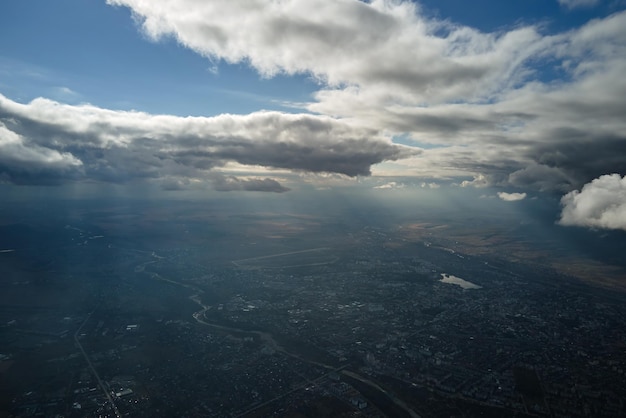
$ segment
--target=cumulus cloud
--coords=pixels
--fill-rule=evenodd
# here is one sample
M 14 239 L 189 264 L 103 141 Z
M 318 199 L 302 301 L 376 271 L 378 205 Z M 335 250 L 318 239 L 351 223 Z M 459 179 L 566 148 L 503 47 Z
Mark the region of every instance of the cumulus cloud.
M 69 153 L 29 143 L 28 139 L 12 131 L 0 121 L 0 174 L 4 181 L 20 184 L 54 184 L 80 175 L 82 170 L 82 162 Z
M 425 17 L 416 3 L 407 1 L 294 0 L 277 2 L 230 0 L 199 3 L 187 0 L 157 4 L 140 0 L 108 0 L 112 4 L 130 7 L 144 32 L 154 40 L 169 35 L 183 45 L 213 60 L 248 63 L 265 76 L 302 73 L 312 75 L 321 85 L 306 108 L 312 112 L 344 118 L 366 128 L 405 135 L 427 144 L 435 144 L 446 149 L 428 149 L 407 163 L 406 170 L 431 177 L 475 176 L 475 180 L 462 182 L 464 186 L 511 185 L 558 193 L 580 186 L 608 171 L 622 170 L 626 163 L 626 119 L 626 77 L 626 12 L 620 12 L 563 33 L 543 34 L 541 26 L 522 25 L 488 34 L 466 26 Z M 594 0 L 560 0 L 565 7 L 591 6 Z M 541 81 L 541 73 L 548 68 L 559 80 Z
M 392 181 L 381 185 L 375 186 L 374 189 L 384 189 L 382 190 L 389 189 L 398 189 L 403 188 L 406 186 L 404 184 L 395 182 L 396 181 Z
M 465 180 L 461 182 L 460 186 L 463 187 L 474 187 L 479 188 L 488 187 L 490 184 L 489 180 L 484 175 L 479 173 L 475 176 L 473 180 Z
M 112 181 L 141 177 L 160 178 L 167 176 L 182 178 L 217 170 L 228 162 L 316 173 L 327 172 L 352 176 L 369 174 L 372 164 L 397 159 L 398 175 L 457 181 L 464 187 L 511 186 L 560 194 L 579 188 L 609 171 L 623 174 L 626 161 L 626 14 L 624 10 L 561 33 L 546 33 L 544 25 L 518 25 L 489 32 L 424 16 L 417 2 L 378 0 L 367 1 L 347 0 L 233 0 L 152 2 L 144 0 L 108 0 L 108 4 L 130 8 L 140 29 L 153 41 L 168 36 L 217 65 L 221 62 L 247 64 L 264 76 L 306 74 L 320 85 L 310 102 L 299 105 L 310 114 L 288 115 L 276 112 L 258 112 L 248 115 L 223 115 L 210 118 L 181 118 L 132 112 L 118 112 L 86 106 L 67 106 L 39 99 L 25 106 L 0 99 L 0 118 L 8 129 L 23 138 L 25 147 L 59 153 L 83 163 L 64 173 Z M 426 148 L 420 154 L 389 142 L 392 136 L 412 139 Z M 559 0 L 564 7 L 591 5 L 592 0 Z
M 501 200 L 510 202 L 513 201 L 519 201 L 524 199 L 528 196 L 527 195 L 526 193 L 516 193 L 498 192 L 497 195 Z
M 541 43 L 541 39 L 533 28 L 523 28 L 503 34 L 484 34 L 470 28 L 423 18 L 416 3 L 406 1 L 375 0 L 370 2 L 347 0 L 296 0 L 268 2 L 264 0 L 218 0 L 207 2 L 188 0 L 155 3 L 142 0 L 108 0 L 109 4 L 129 7 L 138 19 L 144 32 L 154 40 L 171 35 L 181 44 L 211 59 L 222 59 L 230 63 L 247 62 L 264 75 L 308 73 L 330 86 L 337 87 L 347 84 L 362 86 L 374 85 L 380 88 L 419 96 L 423 100 L 433 101 L 462 96 L 471 97 L 479 93 L 481 89 L 492 89 L 514 81 L 517 63 L 526 59 L 531 51 Z
M 581 190 L 573 190 L 561 198 L 562 211 L 559 224 L 569 226 L 581 226 L 595 228 L 626 230 L 626 178 L 616 174 L 602 176 L 583 186 Z
M 16 169 L 16 161 L 24 160 L 28 163 L 60 172 L 80 167 L 80 173 L 84 178 L 120 182 L 138 178 L 199 177 L 229 162 L 309 172 L 327 172 L 353 176 L 370 174 L 370 165 L 411 155 L 415 152 L 410 148 L 394 144 L 375 130 L 357 127 L 347 122 L 323 116 L 274 112 L 259 112 L 246 115 L 221 115 L 213 117 L 182 117 L 103 109 L 89 105 L 72 106 L 40 98 L 26 104 L 20 104 L 0 95 L 0 120 L 3 124 L 2 144 L 4 151 L 0 163 L 0 172 L 6 172 L 14 182 L 21 182 L 23 172 Z
M 559 4 L 569 9 L 581 8 L 588 7 L 592 7 L 598 4 L 600 0 L 558 0 Z

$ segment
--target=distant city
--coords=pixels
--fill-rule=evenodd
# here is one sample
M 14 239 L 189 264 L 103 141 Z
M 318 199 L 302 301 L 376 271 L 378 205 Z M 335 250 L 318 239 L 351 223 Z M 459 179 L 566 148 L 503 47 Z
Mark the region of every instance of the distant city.
M 623 416 L 626 412 L 626 306 L 624 289 L 588 282 L 536 262 L 513 260 L 511 254 L 473 250 L 456 240 L 453 226 L 395 220 L 365 222 L 303 213 L 238 213 L 229 208 L 203 210 L 203 204 L 176 202 L 165 208 L 145 203 L 104 206 L 96 202 L 90 206 L 51 204 L 41 219 L 42 207 L 6 206 L 0 231 L 2 292 L 0 310 L 0 411 L 3 416 L 103 416 L 320 417 L 434 417 L 465 416 L 572 417 Z M 20 208 L 21 221 L 7 224 L 5 216 Z

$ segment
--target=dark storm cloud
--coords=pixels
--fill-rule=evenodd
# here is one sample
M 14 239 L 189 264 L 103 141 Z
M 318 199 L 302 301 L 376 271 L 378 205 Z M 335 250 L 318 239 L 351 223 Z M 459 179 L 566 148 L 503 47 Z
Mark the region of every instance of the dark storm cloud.
M 575 181 L 569 178 L 563 170 L 557 167 L 533 163 L 511 173 L 508 177 L 508 182 L 512 185 L 520 188 L 537 190 L 543 192 L 550 192 L 554 191 L 561 193 L 571 190 Z
M 74 173 L 74 176 L 103 181 L 120 182 L 140 178 L 163 178 L 170 176 L 202 178 L 206 173 L 229 162 L 310 172 L 328 172 L 352 176 L 369 174 L 371 165 L 387 160 L 398 159 L 415 153 L 414 149 L 393 144 L 373 129 L 358 128 L 340 120 L 322 116 L 273 112 L 261 112 L 248 115 L 224 115 L 208 118 L 153 115 L 137 112 L 112 111 L 87 105 L 76 106 L 64 105 L 46 99 L 37 99 L 28 104 L 19 104 L 0 95 L 0 120 L 3 134 L 0 144 L 4 151 L 0 164 L 0 169 L 11 182 L 37 182 L 36 170 L 26 170 L 29 164 L 55 171 L 60 178 L 62 173 Z M 276 189 L 263 184 L 255 186 L 251 183 L 249 187 Z M 32 175 L 21 180 L 20 173 Z
M 533 158 L 542 165 L 556 169 L 565 177 L 570 179 L 573 187 L 578 188 L 592 180 L 608 173 L 626 173 L 626 135 L 621 136 L 617 135 L 589 137 L 589 132 L 578 132 L 568 129 L 564 129 L 560 132 L 555 132 L 553 138 L 560 136 L 560 140 L 550 144 L 540 144 L 533 151 Z

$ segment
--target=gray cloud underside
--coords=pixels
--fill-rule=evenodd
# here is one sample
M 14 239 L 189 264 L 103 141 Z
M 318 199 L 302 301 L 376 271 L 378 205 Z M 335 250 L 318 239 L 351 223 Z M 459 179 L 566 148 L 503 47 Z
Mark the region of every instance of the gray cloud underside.
M 59 182 L 64 178 L 77 176 L 82 166 L 82 162 L 69 153 L 35 145 L 28 144 L 23 137 L 8 129 L 4 124 L 0 122 L 0 181 L 16 181 L 23 184 L 34 183 L 54 184 Z
M 491 184 L 565 193 L 607 173 L 625 173 L 626 157 L 626 11 L 592 21 L 573 31 L 545 35 L 541 26 L 519 26 L 489 34 L 454 23 L 424 17 L 416 4 L 407 1 L 295 0 L 276 2 L 257 0 L 231 0 L 203 2 L 184 0 L 164 4 L 138 0 L 107 0 L 110 4 L 130 7 L 145 34 L 154 39 L 171 36 L 181 44 L 215 61 L 245 62 L 265 76 L 302 73 L 312 75 L 321 85 L 312 102 L 304 105 L 310 111 L 350 120 L 360 127 L 409 136 L 418 142 L 442 145 L 405 163 L 405 169 L 416 175 L 443 177 L 464 176 L 470 178 L 480 175 Z M 572 8 L 598 3 L 590 0 L 561 0 L 562 5 Z M 555 79 L 544 78 L 546 69 Z
M 329 172 L 353 176 L 370 174 L 370 165 L 411 155 L 416 152 L 410 148 L 393 144 L 373 129 L 354 126 L 346 122 L 328 117 L 303 114 L 294 115 L 275 112 L 260 112 L 247 115 L 222 115 L 214 117 L 181 117 L 101 109 L 90 105 L 71 106 L 40 98 L 26 104 L 20 104 L 0 95 L 0 172 L 3 180 L 22 184 L 61 181 L 71 179 L 89 179 L 114 182 L 122 182 L 138 178 L 203 178 L 211 171 L 229 162 L 311 172 Z M 255 185 L 241 181 L 242 190 L 269 188 L 266 184 Z M 178 187 L 171 182 L 169 189 Z
M 262 178 L 242 179 L 231 176 L 223 176 L 219 175 L 212 179 L 214 189 L 218 191 L 253 191 L 268 192 L 281 193 L 289 191 L 290 189 L 281 185 L 278 181 L 270 178 Z

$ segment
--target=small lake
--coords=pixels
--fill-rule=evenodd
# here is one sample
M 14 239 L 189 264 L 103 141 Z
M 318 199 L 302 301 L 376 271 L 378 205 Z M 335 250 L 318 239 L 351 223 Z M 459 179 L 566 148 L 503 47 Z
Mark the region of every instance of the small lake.
M 442 278 L 440 282 L 457 285 L 465 289 L 478 289 L 483 288 L 480 286 L 455 276 L 442 273 Z

